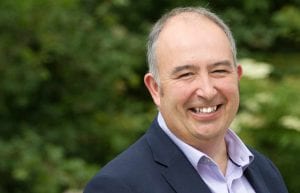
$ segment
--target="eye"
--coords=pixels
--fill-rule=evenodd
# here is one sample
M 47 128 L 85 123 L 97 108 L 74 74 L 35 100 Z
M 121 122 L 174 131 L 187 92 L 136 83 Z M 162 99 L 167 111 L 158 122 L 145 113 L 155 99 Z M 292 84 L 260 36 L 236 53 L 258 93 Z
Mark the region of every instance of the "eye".
M 179 80 L 181 78 L 187 78 L 194 75 L 194 73 L 190 72 L 185 72 L 187 73 L 183 73 L 178 76 Z
M 214 70 L 213 73 L 226 73 L 227 71 L 228 70 L 220 69 L 218 70 Z
M 212 73 L 221 74 L 229 73 L 229 70 L 225 69 L 215 69 L 217 70 L 213 70 Z

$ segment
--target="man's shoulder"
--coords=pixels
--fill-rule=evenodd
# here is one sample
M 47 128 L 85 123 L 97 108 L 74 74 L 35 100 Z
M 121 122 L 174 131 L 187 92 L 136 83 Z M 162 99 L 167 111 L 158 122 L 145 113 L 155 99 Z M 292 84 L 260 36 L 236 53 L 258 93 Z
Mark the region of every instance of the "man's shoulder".
M 248 147 L 248 148 L 254 156 L 254 158 L 253 162 L 249 165 L 256 168 L 259 168 L 263 173 L 264 171 L 266 172 L 270 170 L 273 171 L 274 169 L 277 170 L 277 169 L 274 164 L 267 156 L 255 149 L 251 147 Z
M 105 165 L 101 169 L 91 180 L 87 185 L 84 191 L 90 193 L 100 190 L 107 190 L 107 192 L 131 192 L 132 189 L 136 189 L 136 186 L 143 186 L 147 187 L 149 185 L 141 185 L 147 183 L 151 180 L 158 180 L 160 175 L 157 169 L 157 164 L 155 164 L 150 146 L 148 144 L 146 135 L 144 135 L 133 144 Z
M 261 167 L 265 167 L 269 165 L 271 166 L 271 165 L 273 166 L 274 165 L 272 161 L 264 154 L 257 150 L 251 147 L 248 147 L 248 148 L 254 156 L 254 160 L 253 162 L 254 164 L 259 166 Z
M 134 144 L 130 145 L 128 148 L 118 155 L 104 166 L 100 171 L 100 173 L 111 174 L 115 174 L 113 173 L 117 172 L 119 176 L 122 173 L 132 173 L 133 168 L 138 168 L 152 160 L 151 156 L 152 157 L 150 148 L 148 144 L 145 136 L 142 136 L 141 138 L 137 140 Z
M 256 150 L 252 148 L 249 148 L 252 153 L 253 153 L 254 157 L 254 159 L 252 163 L 251 163 L 246 171 L 246 176 L 248 176 L 248 181 L 249 179 L 253 181 L 259 177 L 262 179 L 260 180 L 255 180 L 261 182 L 259 183 L 265 182 L 263 183 L 271 189 L 272 189 L 272 192 L 288 192 L 286 188 L 285 184 L 280 172 L 273 162 L 266 156 Z

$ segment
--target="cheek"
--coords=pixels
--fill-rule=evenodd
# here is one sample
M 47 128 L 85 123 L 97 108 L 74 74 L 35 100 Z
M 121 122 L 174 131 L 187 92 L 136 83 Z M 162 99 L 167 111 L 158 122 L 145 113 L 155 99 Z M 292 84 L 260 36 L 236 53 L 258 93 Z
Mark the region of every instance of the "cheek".
M 240 97 L 239 96 L 239 87 L 237 84 L 236 86 L 232 86 L 228 87 L 225 88 L 224 92 L 223 92 L 228 101 L 232 105 L 231 108 L 238 108 L 239 104 Z
M 235 80 L 229 79 L 225 80 L 225 79 L 223 80 L 218 83 L 220 91 L 221 90 L 223 91 L 221 92 L 231 95 L 239 95 L 239 82 Z
M 171 103 L 171 102 L 175 103 L 179 104 L 178 103 L 182 104 L 183 103 L 188 99 L 192 92 L 190 88 L 186 85 L 178 84 L 168 84 L 161 88 L 160 93 L 161 93 L 161 97 L 163 97 L 165 98 L 167 103 Z
M 189 85 L 185 84 L 175 84 L 177 85 L 173 85 L 173 91 L 174 95 L 177 95 L 178 100 L 183 101 L 185 101 L 189 99 L 195 91 L 196 90 Z

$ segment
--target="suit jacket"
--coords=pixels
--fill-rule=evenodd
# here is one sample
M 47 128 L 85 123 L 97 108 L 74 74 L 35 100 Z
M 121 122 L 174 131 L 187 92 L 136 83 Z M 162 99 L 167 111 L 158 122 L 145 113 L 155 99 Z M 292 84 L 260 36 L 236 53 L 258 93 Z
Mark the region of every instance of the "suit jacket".
M 211 193 L 211 191 L 201 178 L 183 153 L 163 131 L 155 119 L 150 128 L 138 141 L 102 168 L 100 172 L 87 184 L 84 193 Z M 251 149 L 255 157 L 254 161 L 249 165 L 244 174 L 257 193 L 288 193 L 287 189 L 279 172 L 272 162 L 264 156 L 256 151 Z

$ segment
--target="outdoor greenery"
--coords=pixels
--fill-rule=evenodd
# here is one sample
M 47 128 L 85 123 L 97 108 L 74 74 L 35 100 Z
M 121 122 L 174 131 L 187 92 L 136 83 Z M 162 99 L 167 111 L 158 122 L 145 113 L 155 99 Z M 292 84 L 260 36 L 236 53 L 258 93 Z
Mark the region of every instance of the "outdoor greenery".
M 300 188 L 299 180 L 300 162 L 300 69 L 300 0 L 242 0 L 216 0 L 212 1 L 204 0 L 145 0 L 141 1 L 127 0 L 0 0 L 0 158 L 0 193 L 70 193 L 81 192 L 86 182 L 108 161 L 143 134 L 156 114 L 156 109 L 143 83 L 143 75 L 147 70 L 145 47 L 147 36 L 151 26 L 162 13 L 176 6 L 191 5 L 200 5 L 210 8 L 219 14 L 231 27 L 238 45 L 240 63 L 245 66 L 245 75 L 241 82 L 241 107 L 236 120 L 232 126 L 249 145 L 255 147 L 270 157 L 280 169 L 291 193 L 297 193 Z

